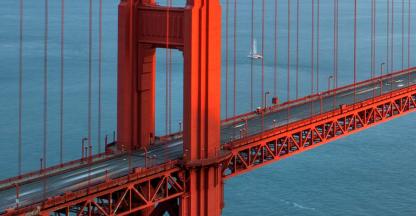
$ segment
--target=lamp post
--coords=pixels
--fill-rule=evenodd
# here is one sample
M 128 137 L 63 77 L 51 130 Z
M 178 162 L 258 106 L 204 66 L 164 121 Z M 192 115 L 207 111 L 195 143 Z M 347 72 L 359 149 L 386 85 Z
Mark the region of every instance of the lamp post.
M 19 201 L 20 196 L 19 191 L 19 186 L 16 182 L 15 186 L 16 190 L 16 207 L 19 207 L 20 199 Z
M 145 155 L 145 168 L 149 167 L 148 166 L 148 151 L 146 147 L 144 147 Z
M 85 142 L 89 139 L 84 137 L 82 140 L 82 158 L 83 160 L 85 156 L 86 158 L 87 152 L 87 147 L 85 146 Z
M 40 158 L 40 171 L 42 174 L 43 168 L 43 158 Z
M 383 71 L 385 63 L 384 61 L 382 64 L 381 62 L 381 69 L 380 67 L 381 73 L 381 77 L 383 75 Z
M 330 87 L 331 85 L 331 79 L 335 78 L 333 77 L 335 76 L 331 75 L 328 77 L 328 91 L 332 88 Z
M 384 61 L 382 64 L 381 62 L 381 68 L 380 69 L 381 71 L 380 72 L 381 76 L 380 81 L 380 95 L 384 94 L 383 93 L 383 82 L 382 78 L 383 74 L 383 66 L 385 65 Z
M 267 95 L 271 93 L 268 91 L 267 92 L 266 91 L 264 96 L 265 98 L 264 108 L 266 111 L 267 105 Z

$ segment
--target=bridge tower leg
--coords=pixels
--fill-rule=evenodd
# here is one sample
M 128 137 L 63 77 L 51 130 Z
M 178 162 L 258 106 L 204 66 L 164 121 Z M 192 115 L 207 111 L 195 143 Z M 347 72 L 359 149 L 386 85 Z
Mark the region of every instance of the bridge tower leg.
M 118 50 L 118 83 L 117 138 L 118 148 L 124 151 L 128 151 L 149 146 L 154 137 L 155 127 L 155 74 L 156 70 L 155 65 L 155 46 L 150 43 L 143 43 L 140 39 L 140 29 L 138 25 L 138 11 L 137 7 L 141 5 L 149 5 L 154 4 L 154 0 L 121 0 L 119 7 Z
M 156 5 L 154 0 L 121 0 L 119 11 L 118 95 L 118 148 L 125 151 L 129 151 L 148 146 L 154 138 L 155 116 L 155 48 L 164 48 L 177 49 L 183 51 L 184 63 L 184 119 L 183 123 L 184 157 L 184 166 L 187 176 L 187 194 L 180 198 L 180 215 L 189 216 L 220 216 L 222 207 L 223 197 L 222 170 L 220 166 L 220 120 L 221 74 L 221 9 L 219 0 L 187 0 L 185 8 L 169 8 Z
M 181 215 L 192 216 L 216 216 L 221 214 L 223 193 L 222 174 L 221 169 L 218 165 L 218 161 L 220 149 L 220 111 L 221 79 L 221 9 L 219 0 L 188 0 L 187 6 L 185 10 L 185 25 L 184 68 L 185 72 L 184 77 L 184 158 L 189 169 L 188 195 L 182 199 L 181 206 Z

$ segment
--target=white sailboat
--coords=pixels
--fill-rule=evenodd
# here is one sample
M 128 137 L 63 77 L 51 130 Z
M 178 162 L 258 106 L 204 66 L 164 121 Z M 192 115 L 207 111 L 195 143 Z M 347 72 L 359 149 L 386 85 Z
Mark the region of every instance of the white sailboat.
M 254 38 L 251 50 L 248 56 L 248 58 L 257 59 L 261 59 L 264 57 L 261 54 L 257 53 L 257 43 L 255 39 Z

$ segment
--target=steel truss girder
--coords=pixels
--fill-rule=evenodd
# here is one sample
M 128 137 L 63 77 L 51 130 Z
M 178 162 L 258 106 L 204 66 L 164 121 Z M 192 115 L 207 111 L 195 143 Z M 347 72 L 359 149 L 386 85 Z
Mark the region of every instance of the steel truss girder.
M 315 116 L 309 119 L 293 123 L 287 126 L 280 127 L 229 145 L 226 148 L 230 150 L 232 155 L 223 165 L 223 174 L 224 178 L 229 178 L 252 170 L 277 161 L 311 149 L 335 140 L 352 134 L 411 112 L 416 110 L 416 86 L 410 86 L 410 87 L 385 94 L 381 96 L 358 103 L 354 104 L 320 115 Z
M 106 191 L 101 191 L 97 193 L 75 201 L 56 206 L 45 211 L 58 213 L 63 212 L 70 212 L 75 213 L 78 215 L 128 215 L 152 206 L 156 206 L 158 203 L 173 199 L 182 195 L 184 191 L 184 181 L 182 171 L 176 169 L 158 174 L 150 178 L 143 179 L 127 183 Z
M 173 167 L 169 169 L 161 169 L 151 175 L 144 175 L 140 172 L 134 173 L 124 177 L 112 180 L 110 179 L 98 185 L 79 191 L 72 193 L 68 193 L 62 196 L 50 198 L 39 206 L 21 209 L 14 212 L 5 213 L 8 215 L 14 215 L 23 213 L 32 212 L 36 215 L 126 215 L 143 210 L 149 207 L 158 206 L 158 204 L 167 201 L 177 198 L 183 195 L 185 191 L 185 177 L 184 171 L 177 167 Z

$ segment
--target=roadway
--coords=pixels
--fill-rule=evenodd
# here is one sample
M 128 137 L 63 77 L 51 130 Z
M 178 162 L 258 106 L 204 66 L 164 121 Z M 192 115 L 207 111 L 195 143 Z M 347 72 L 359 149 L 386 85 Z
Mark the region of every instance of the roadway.
M 410 73 L 410 83 L 408 80 L 408 74 L 403 74 L 392 77 L 388 77 L 383 79 L 381 88 L 380 82 L 367 83 L 358 87 L 354 98 L 354 87 L 340 91 L 335 95 L 322 94 L 321 100 L 319 97 L 307 103 L 301 103 L 279 109 L 275 111 L 263 115 L 258 115 L 236 123 L 223 125 L 221 129 L 221 142 L 225 143 L 235 140 L 241 139 L 241 130 L 245 129 L 245 135 L 254 135 L 273 128 L 285 125 L 289 123 L 308 118 L 321 112 L 321 104 L 323 113 L 337 108 L 342 104 L 350 104 L 372 98 L 374 95 L 378 96 L 381 92 L 385 93 L 412 85 L 416 83 L 416 70 Z M 19 185 L 19 206 L 25 206 L 40 202 L 46 198 L 59 195 L 67 192 L 79 189 L 102 182 L 106 177 L 113 178 L 119 177 L 128 174 L 129 166 L 134 168 L 139 167 L 145 167 L 145 155 L 143 151 L 137 151 L 129 157 L 128 155 L 121 155 L 108 160 L 95 163 L 89 166 L 85 166 L 79 169 L 32 181 Z M 163 143 L 156 144 L 149 148 L 147 155 L 147 166 L 155 166 L 169 160 L 181 159 L 183 152 L 183 144 L 181 138 Z M 14 208 L 16 205 L 16 188 L 7 188 L 3 190 L 0 187 L 0 212 L 4 211 L 8 208 Z

